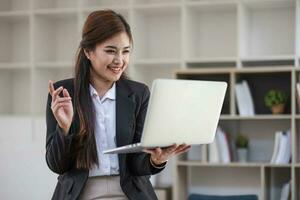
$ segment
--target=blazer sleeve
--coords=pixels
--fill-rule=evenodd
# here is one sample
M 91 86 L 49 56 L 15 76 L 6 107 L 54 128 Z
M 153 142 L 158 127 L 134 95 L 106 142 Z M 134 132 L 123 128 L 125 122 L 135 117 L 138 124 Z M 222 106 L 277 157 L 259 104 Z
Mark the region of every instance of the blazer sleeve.
M 138 176 L 143 176 L 150 175 L 158 173 L 164 169 L 165 165 L 159 167 L 155 167 L 150 161 L 150 154 L 144 153 L 134 153 L 132 154 L 128 154 L 129 166 L 131 173 Z M 141 102 L 141 105 L 136 118 L 136 125 L 134 137 L 134 141 L 132 142 L 136 143 L 140 142 L 146 114 L 149 100 L 150 96 L 150 92 L 147 86 L 145 86 Z
M 54 172 L 58 174 L 62 174 L 67 171 L 69 171 L 72 165 L 71 146 L 72 141 L 74 136 L 73 131 L 73 129 L 71 125 L 70 131 L 67 136 L 64 135 L 62 130 L 57 123 L 57 122 L 52 112 L 51 105 L 52 98 L 50 94 L 48 94 L 47 106 L 46 111 L 46 124 L 47 128 L 46 135 L 46 161 L 49 168 Z

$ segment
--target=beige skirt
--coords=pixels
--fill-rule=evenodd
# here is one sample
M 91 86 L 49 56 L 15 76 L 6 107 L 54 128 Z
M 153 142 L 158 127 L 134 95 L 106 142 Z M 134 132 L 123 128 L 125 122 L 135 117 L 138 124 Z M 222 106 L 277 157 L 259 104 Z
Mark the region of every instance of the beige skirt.
M 129 200 L 123 192 L 120 185 L 120 177 L 118 176 L 97 176 L 95 177 L 89 177 L 81 194 L 80 195 L 79 200 Z

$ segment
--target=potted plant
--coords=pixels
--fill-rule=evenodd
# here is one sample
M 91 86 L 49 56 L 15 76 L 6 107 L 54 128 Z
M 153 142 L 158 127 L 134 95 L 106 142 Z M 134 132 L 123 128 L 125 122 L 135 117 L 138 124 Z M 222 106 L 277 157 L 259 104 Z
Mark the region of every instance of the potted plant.
M 270 108 L 273 114 L 282 114 L 284 111 L 285 105 L 287 101 L 288 97 L 285 91 L 274 89 L 270 89 L 266 94 L 264 98 L 265 102 L 265 105 Z
M 248 159 L 248 148 L 249 142 L 248 138 L 244 135 L 240 134 L 238 134 L 236 138 L 235 144 L 236 144 L 238 160 L 240 162 L 246 162 Z

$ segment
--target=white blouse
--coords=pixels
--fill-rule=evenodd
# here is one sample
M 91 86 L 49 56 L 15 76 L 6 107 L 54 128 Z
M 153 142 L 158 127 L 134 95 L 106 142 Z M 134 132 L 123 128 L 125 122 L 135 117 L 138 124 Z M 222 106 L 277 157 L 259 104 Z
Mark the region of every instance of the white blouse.
M 119 169 L 118 154 L 103 154 L 102 151 L 113 148 L 116 148 L 116 87 L 115 82 L 110 90 L 104 95 L 101 99 L 94 87 L 90 83 L 90 92 L 96 113 L 95 128 L 95 134 L 97 149 L 99 164 L 99 169 L 95 164 L 94 168 L 89 171 L 89 177 L 95 176 L 114 175 L 119 175 Z

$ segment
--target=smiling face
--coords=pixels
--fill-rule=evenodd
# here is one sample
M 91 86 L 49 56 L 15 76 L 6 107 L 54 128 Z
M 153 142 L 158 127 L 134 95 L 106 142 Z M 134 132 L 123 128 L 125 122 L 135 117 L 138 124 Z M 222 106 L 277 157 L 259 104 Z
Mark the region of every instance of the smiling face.
M 131 49 L 131 44 L 130 40 L 128 36 L 125 32 L 121 32 L 102 43 L 96 45 L 95 50 L 85 51 L 86 56 L 88 57 L 91 63 L 91 79 L 97 82 L 103 82 L 111 84 L 119 79 L 127 67 L 129 62 L 130 55 Z

